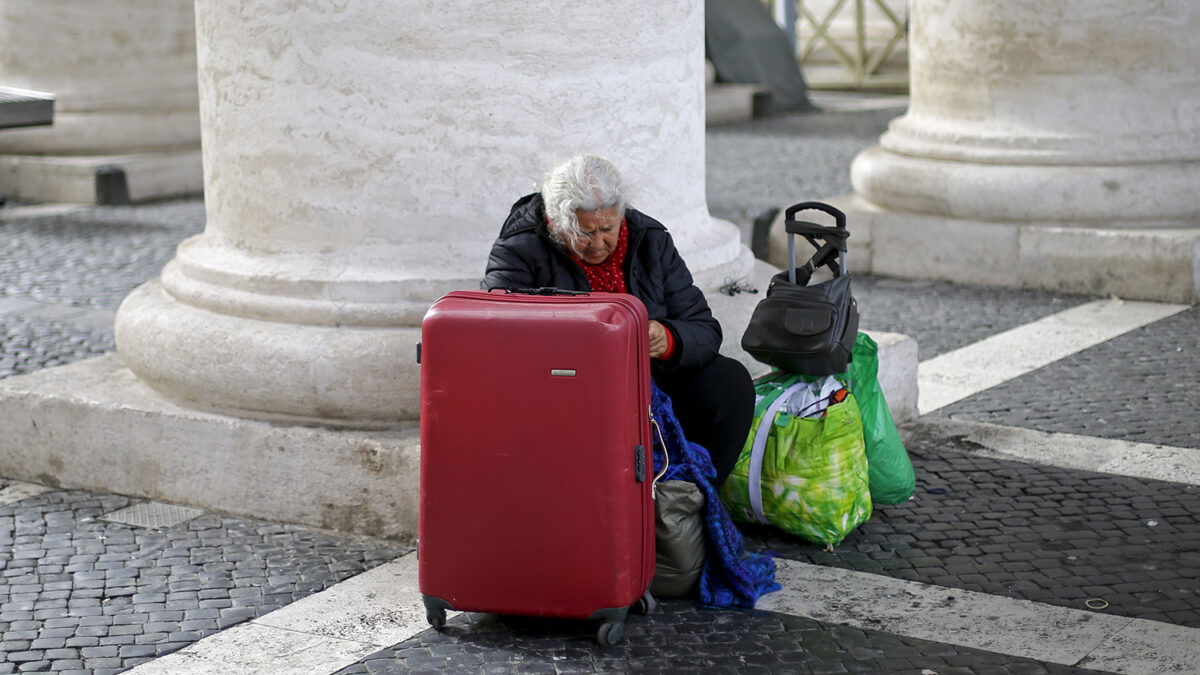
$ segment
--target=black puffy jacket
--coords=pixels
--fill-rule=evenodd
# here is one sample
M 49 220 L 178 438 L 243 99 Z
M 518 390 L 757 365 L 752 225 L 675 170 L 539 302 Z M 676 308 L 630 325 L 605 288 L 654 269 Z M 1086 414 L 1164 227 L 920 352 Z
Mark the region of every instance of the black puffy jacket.
M 722 339 L 721 326 L 714 317 L 701 290 L 694 285 L 692 276 L 665 227 L 658 221 L 632 208 L 627 208 L 625 214 L 628 236 L 628 245 L 624 267 L 626 283 L 630 293 L 642 301 L 650 319 L 658 321 L 671 330 L 676 340 L 675 354 L 669 364 L 654 360 L 654 368 L 667 371 L 704 365 L 717 356 Z M 484 289 L 553 287 L 577 291 L 591 291 L 590 286 L 581 268 L 549 235 L 541 195 L 536 193 L 523 197 L 514 204 L 491 251 L 482 285 Z

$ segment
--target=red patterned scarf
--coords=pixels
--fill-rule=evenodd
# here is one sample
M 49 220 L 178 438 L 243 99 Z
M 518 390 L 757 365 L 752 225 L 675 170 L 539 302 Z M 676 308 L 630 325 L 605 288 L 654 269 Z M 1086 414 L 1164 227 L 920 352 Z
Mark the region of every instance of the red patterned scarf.
M 593 291 L 627 293 L 627 289 L 623 267 L 628 241 L 628 230 L 624 218 L 621 223 L 617 244 L 614 250 L 604 262 L 594 265 L 586 263 L 572 251 L 571 256 L 583 270 Z

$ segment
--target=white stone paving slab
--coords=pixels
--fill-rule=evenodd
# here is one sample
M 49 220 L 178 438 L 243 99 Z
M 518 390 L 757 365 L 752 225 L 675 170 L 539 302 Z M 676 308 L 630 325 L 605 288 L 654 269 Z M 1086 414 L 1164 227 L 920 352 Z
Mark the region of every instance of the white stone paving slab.
M 1124 629 L 1087 656 L 1079 665 L 1091 669 L 1121 673 L 1140 674 L 1175 673 L 1200 673 L 1200 648 L 1197 629 L 1139 619 L 1135 619 Z
M 141 675 L 188 673 L 298 673 L 313 675 L 334 672 L 358 661 L 371 653 L 406 640 L 429 628 L 419 591 L 416 556 L 413 552 L 247 623 L 201 640 L 180 651 L 141 665 L 128 672 Z M 447 618 L 458 614 L 448 611 Z
M 15 503 L 30 497 L 38 495 L 51 490 L 52 488 L 36 484 L 23 482 L 10 482 L 0 490 L 0 505 L 6 505 Z
M 777 578 L 784 589 L 760 599 L 756 609 L 806 617 L 820 621 L 1066 665 L 1084 665 L 1117 673 L 1189 673 L 1200 660 L 1200 630 L 919 583 L 882 576 L 779 559 Z
M 67 305 L 49 304 L 41 304 L 25 309 L 22 313 L 27 316 L 40 319 L 85 327 L 97 331 L 113 331 L 115 311 Z
M 368 642 L 384 647 L 403 641 L 429 628 L 419 590 L 416 553 L 409 554 L 261 617 L 254 623 L 332 638 Z M 456 613 L 447 612 L 448 618 Z
M 38 302 L 24 298 L 7 296 L 0 297 L 0 314 L 19 314 L 28 310 L 36 308 L 40 306 Z
M 125 672 L 141 675 L 209 674 L 214 675 L 269 674 L 276 675 L 316 675 L 334 672 L 361 659 L 379 649 L 377 645 L 295 632 L 261 625 L 251 622 L 218 633 L 177 652 L 137 666 Z
M 1200 450 L 1109 439 L 1062 433 L 1054 433 L 971 421 L 929 418 L 917 423 L 916 429 L 946 437 L 961 437 L 977 446 L 972 450 L 972 454 L 1045 465 L 1143 478 L 1200 485 Z
M 923 415 L 1137 328 L 1189 309 L 1188 305 L 1142 302 L 1111 299 L 1087 303 L 1001 333 L 984 340 L 921 362 L 918 368 L 919 412 Z
M 64 215 L 90 208 L 85 204 L 63 203 L 49 203 L 24 206 L 11 206 L 0 209 L 0 222 L 17 220 L 23 218 L 33 218 Z
M 82 326 L 97 331 L 113 331 L 115 311 L 111 310 L 69 305 L 41 303 L 27 298 L 7 296 L 0 296 L 0 314 L 19 314 L 34 318 Z

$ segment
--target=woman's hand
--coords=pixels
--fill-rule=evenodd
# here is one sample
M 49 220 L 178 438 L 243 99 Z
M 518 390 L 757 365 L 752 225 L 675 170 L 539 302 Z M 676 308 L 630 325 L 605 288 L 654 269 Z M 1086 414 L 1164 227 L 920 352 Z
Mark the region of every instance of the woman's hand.
M 662 356 L 666 351 L 669 345 L 667 334 L 667 328 L 659 322 L 650 319 L 649 324 L 649 355 L 651 359 L 656 359 Z

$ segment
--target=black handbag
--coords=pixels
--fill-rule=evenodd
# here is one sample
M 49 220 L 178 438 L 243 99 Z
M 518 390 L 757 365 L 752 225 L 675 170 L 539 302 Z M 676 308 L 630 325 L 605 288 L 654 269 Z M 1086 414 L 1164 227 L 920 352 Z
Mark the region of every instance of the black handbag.
M 773 277 L 763 300 L 756 306 L 742 339 L 742 348 L 759 361 L 783 370 L 813 376 L 838 374 L 847 371 L 858 330 L 859 317 L 856 303 L 851 293 L 850 278 L 845 261 L 847 232 L 844 214 L 833 206 L 819 202 L 805 202 L 789 207 L 785 213 L 785 228 L 788 234 L 789 268 Z M 804 265 L 796 267 L 794 235 L 802 236 L 818 250 Z M 816 209 L 834 217 L 836 226 L 830 227 L 796 219 L 796 213 Z M 826 265 L 834 274 L 833 279 L 809 285 L 813 272 Z

